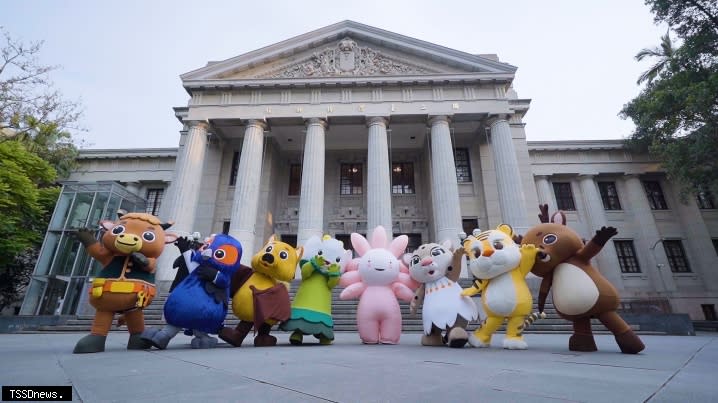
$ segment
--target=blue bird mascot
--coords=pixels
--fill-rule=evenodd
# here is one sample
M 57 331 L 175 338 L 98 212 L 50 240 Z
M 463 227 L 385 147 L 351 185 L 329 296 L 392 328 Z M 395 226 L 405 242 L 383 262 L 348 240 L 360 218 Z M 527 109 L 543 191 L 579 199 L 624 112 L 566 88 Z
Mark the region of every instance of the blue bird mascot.
M 164 306 L 164 314 L 167 324 L 163 329 L 149 328 L 143 332 L 142 339 L 146 340 L 159 349 L 165 349 L 172 338 L 184 328 L 194 335 L 190 346 L 195 349 L 214 348 L 218 342 L 217 338 L 209 336 L 209 333 L 216 334 L 223 328 L 223 323 L 227 314 L 230 278 L 240 266 L 242 251 L 241 243 L 229 235 L 217 234 L 212 236 L 196 251 L 192 250 L 188 238 L 179 238 L 177 244 L 185 260 L 189 273 L 171 292 Z

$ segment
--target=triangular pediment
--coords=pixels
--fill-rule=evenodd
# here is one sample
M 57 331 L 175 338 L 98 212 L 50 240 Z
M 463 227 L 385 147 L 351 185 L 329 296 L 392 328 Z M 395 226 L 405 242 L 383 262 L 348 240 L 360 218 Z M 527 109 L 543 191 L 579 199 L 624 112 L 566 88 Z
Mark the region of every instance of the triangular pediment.
M 263 48 L 224 61 L 208 63 L 206 67 L 181 75 L 182 81 L 237 80 L 308 79 L 330 77 L 407 76 L 462 74 L 514 74 L 516 67 L 487 58 L 447 48 L 351 21 L 345 21 Z

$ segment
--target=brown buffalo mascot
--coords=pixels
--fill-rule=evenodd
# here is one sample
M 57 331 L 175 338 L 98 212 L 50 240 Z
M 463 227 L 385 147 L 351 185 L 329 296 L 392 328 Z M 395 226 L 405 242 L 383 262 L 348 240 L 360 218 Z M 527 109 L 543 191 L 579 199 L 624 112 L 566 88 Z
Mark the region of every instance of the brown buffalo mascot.
M 91 333 L 78 341 L 74 349 L 73 353 L 92 353 L 104 351 L 106 338 L 116 313 L 123 314 L 130 334 L 127 349 L 145 349 L 151 346 L 139 337 L 144 330 L 144 319 L 143 310 L 152 300 L 156 294 L 155 282 L 156 259 L 162 254 L 165 244 L 175 242 L 177 235 L 164 232 L 172 223 L 161 223 L 157 217 L 144 213 L 118 213 L 117 221 L 102 220 L 100 225 L 104 231 L 101 241 L 97 241 L 91 229 L 80 229 L 75 236 L 83 244 L 88 254 L 102 264 L 103 268 L 93 281 L 89 301 L 96 310 Z

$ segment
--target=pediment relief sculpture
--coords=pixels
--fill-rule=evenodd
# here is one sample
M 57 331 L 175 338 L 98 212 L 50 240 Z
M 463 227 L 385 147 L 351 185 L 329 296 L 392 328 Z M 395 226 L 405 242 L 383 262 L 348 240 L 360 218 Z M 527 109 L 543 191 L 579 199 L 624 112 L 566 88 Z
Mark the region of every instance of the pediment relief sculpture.
M 263 75 L 258 78 L 300 78 L 344 76 L 410 75 L 437 73 L 436 71 L 397 60 L 372 48 L 359 46 L 355 41 L 349 38 L 344 38 L 334 46 L 323 50 L 314 52 L 310 57 L 296 64 L 288 65 Z

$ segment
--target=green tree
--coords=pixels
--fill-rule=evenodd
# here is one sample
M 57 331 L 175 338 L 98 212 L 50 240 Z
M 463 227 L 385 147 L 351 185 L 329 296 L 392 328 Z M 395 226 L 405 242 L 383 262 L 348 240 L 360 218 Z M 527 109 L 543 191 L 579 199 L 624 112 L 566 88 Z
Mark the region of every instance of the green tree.
M 0 247 L 3 252 L 0 256 L 0 310 L 19 299 L 35 265 L 41 244 L 60 191 L 56 182 L 58 175 L 65 178 L 75 166 L 78 151 L 70 130 L 78 130 L 77 124 L 80 114 L 79 102 L 66 100 L 50 81 L 49 74 L 58 67 L 41 65 L 37 58 L 43 42 L 24 43 L 11 37 L 1 26 L 0 28 Z
M 59 192 L 59 187 L 52 185 L 56 178 L 56 172 L 52 166 L 37 155 L 31 152 L 19 141 L 2 141 L 0 145 L 0 248 L 3 252 L 0 256 L 0 310 L 17 299 L 20 292 L 27 283 L 51 213 Z
M 638 53 L 637 57 L 658 56 L 660 61 L 639 78 L 639 82 L 646 81 L 647 85 L 636 98 L 625 104 L 619 116 L 632 119 L 636 127 L 627 143 L 629 147 L 648 152 L 661 161 L 664 168 L 673 181 L 679 184 L 684 195 L 709 190 L 714 194 L 718 194 L 718 95 L 718 4 L 714 1 L 688 0 L 646 0 L 655 15 L 655 21 L 667 23 L 680 40 L 680 47 L 673 48 L 668 32 L 662 39 L 661 48 Z
M 637 81 L 637 85 L 646 81 L 650 83 L 663 71 L 667 69 L 669 63 L 673 57 L 675 50 L 671 41 L 669 31 L 661 39 L 661 46 L 651 49 L 645 48 L 640 51 L 635 57 L 637 61 L 641 61 L 647 57 L 655 57 L 659 59 L 657 63 L 641 75 Z

